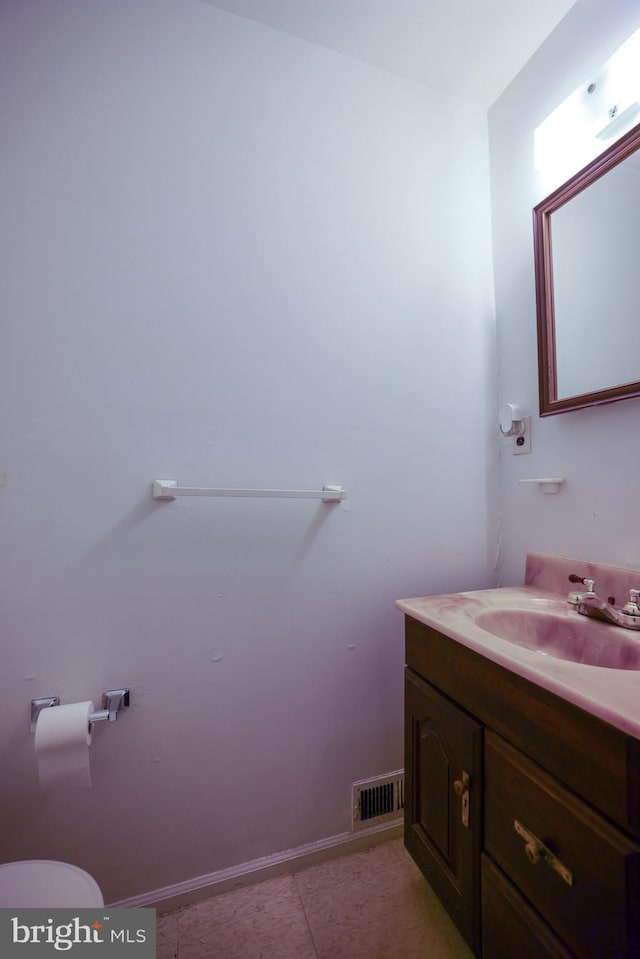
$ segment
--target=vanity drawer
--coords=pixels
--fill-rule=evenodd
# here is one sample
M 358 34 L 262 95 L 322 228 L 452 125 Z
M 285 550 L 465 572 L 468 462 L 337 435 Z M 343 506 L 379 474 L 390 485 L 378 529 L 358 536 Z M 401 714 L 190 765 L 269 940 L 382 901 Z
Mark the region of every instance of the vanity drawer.
M 487 855 L 482 855 L 482 927 L 483 959 L 514 959 L 517 953 L 517 959 L 576 959 L 555 935 L 548 925 L 539 917 Z
M 584 959 L 637 959 L 640 953 L 640 847 L 567 790 L 559 783 L 494 733 L 485 731 L 485 848 L 517 888 L 576 955 Z

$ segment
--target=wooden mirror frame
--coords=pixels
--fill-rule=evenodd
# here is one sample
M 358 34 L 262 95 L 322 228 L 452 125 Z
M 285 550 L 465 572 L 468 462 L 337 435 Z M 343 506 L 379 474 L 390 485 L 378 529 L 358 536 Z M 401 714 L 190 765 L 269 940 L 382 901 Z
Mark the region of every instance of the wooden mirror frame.
M 534 249 L 538 348 L 539 393 L 540 415 L 545 416 L 605 403 L 640 395 L 640 381 L 614 385 L 608 388 L 562 398 L 557 396 L 557 372 L 552 249 L 550 216 L 558 209 L 640 148 L 640 123 L 536 206 L 533 211 Z

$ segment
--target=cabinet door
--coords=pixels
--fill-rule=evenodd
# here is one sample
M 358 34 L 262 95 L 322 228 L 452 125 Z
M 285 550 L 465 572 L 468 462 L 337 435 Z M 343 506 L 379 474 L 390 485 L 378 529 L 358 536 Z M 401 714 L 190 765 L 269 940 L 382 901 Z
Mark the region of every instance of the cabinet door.
M 480 858 L 482 821 L 481 800 L 482 728 L 476 721 L 407 668 L 405 683 L 405 845 L 474 952 L 480 954 Z

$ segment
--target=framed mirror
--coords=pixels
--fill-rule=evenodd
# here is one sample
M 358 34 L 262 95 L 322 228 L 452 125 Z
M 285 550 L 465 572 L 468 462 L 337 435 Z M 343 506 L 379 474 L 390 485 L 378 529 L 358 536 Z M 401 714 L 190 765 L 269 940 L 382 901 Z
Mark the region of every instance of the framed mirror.
M 545 416 L 640 395 L 640 123 L 533 209 L 538 346 L 540 416 Z

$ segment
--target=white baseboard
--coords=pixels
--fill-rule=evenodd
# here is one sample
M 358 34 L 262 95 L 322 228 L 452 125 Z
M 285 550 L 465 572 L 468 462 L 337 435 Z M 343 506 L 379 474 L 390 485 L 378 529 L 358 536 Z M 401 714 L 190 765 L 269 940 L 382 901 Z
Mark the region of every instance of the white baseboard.
M 344 833 L 225 869 L 108 904 L 114 908 L 156 907 L 162 913 L 235 889 L 303 869 L 311 865 L 366 848 L 401 836 L 403 828 L 402 818 L 353 832 Z

